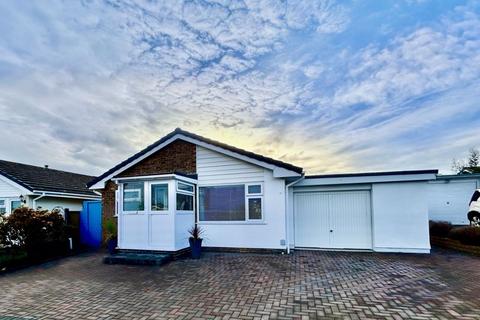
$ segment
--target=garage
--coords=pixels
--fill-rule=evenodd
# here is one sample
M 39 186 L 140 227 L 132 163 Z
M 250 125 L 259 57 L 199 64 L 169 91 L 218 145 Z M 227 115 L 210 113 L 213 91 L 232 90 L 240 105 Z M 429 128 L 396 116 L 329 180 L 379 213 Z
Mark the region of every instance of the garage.
M 309 192 L 294 192 L 295 235 L 295 242 L 297 247 L 314 248 L 349 249 L 372 249 L 371 210 L 371 199 L 369 190 L 362 190 L 360 191 Z
M 292 184 L 289 190 L 288 202 L 289 212 L 287 241 L 292 249 L 370 250 L 380 252 L 430 253 L 430 246 L 428 216 L 428 195 L 431 184 L 436 178 L 437 170 L 413 170 L 404 171 L 319 175 L 306 176 Z

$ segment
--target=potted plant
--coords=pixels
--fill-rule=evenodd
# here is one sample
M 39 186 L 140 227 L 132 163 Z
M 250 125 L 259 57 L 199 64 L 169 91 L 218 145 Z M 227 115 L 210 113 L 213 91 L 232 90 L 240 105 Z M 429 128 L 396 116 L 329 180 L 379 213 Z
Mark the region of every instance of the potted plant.
M 201 235 L 203 231 L 196 223 L 194 227 L 193 227 L 188 231 L 190 235 L 189 240 L 191 251 L 191 255 L 193 259 L 199 259 L 201 255 L 201 250 L 202 240 Z
M 117 242 L 117 226 L 113 218 L 111 218 L 106 220 L 105 224 L 106 236 L 106 240 L 108 251 L 110 254 L 114 254 L 116 252 Z

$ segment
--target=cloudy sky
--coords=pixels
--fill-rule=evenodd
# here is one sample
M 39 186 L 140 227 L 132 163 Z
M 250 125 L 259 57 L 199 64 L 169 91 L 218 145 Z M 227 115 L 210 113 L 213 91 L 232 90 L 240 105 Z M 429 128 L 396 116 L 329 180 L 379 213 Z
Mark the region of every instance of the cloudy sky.
M 469 148 L 480 145 L 480 3 L 476 1 L 327 1 L 137 1 L 0 1 L 0 158 L 97 175 L 177 127 L 301 166 L 309 173 L 437 168 L 448 174 L 452 158 L 465 156 Z

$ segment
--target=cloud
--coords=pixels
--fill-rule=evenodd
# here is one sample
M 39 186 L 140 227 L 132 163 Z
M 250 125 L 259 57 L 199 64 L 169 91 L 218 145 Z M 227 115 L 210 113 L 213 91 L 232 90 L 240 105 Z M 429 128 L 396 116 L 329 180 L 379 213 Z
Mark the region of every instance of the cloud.
M 49 6 L 11 2 L 0 3 L 2 13 L 0 45 L 0 113 L 0 127 L 2 156 L 11 160 L 40 164 L 93 174 L 98 174 L 154 141 L 177 126 L 301 166 L 312 172 L 397 169 L 442 165 L 474 140 L 468 138 L 478 127 L 479 54 L 480 28 L 478 9 L 473 5 L 446 11 L 434 22 L 398 30 L 389 28 L 388 40 L 380 41 L 376 38 L 354 49 L 349 35 L 359 26 L 355 20 L 356 7 L 329 1 L 242 1 L 110 1 L 52 2 Z M 461 114 L 467 114 L 469 118 L 461 124 Z

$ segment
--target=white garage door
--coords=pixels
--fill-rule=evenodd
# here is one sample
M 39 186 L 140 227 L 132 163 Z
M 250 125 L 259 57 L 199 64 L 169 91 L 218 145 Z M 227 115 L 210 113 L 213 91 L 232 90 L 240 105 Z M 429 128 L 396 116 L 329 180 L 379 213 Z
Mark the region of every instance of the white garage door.
M 295 234 L 295 247 L 333 248 L 338 249 L 372 249 L 371 221 L 370 191 L 336 191 L 334 192 L 302 192 L 294 194 Z
M 448 184 L 442 181 L 438 181 L 429 184 L 429 217 L 431 220 L 448 221 L 454 224 L 469 224 L 467 216 L 469 204 L 472 195 L 476 188 L 476 180 L 469 180 L 467 181 L 450 181 Z

